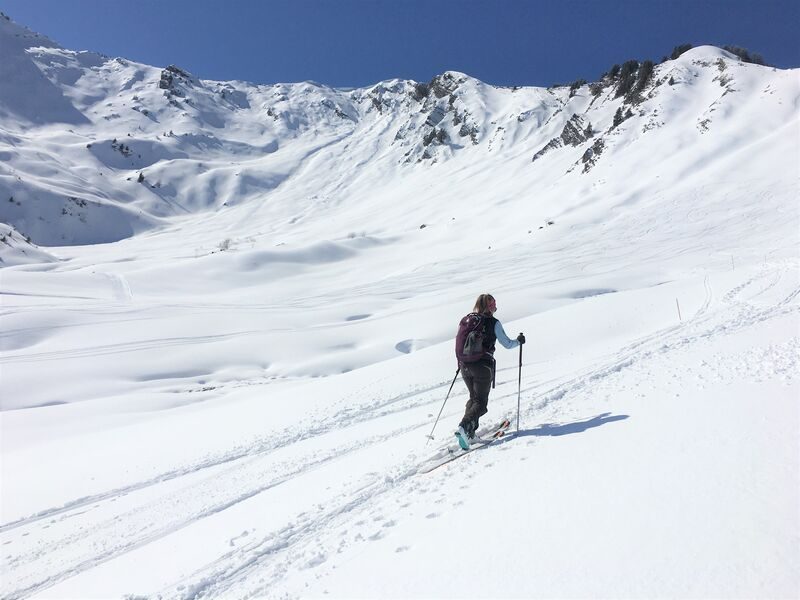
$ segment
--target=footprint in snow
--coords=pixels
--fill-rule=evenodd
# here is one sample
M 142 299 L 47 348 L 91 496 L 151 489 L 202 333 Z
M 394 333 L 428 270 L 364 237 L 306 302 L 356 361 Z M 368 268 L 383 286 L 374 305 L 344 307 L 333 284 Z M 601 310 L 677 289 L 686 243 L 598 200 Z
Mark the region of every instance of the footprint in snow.
M 439 513 L 433 512 L 435 513 L 430 513 L 424 518 L 429 519 L 437 518 L 441 515 Z
M 397 553 L 401 553 L 410 550 L 410 547 L 408 546 L 400 546 L 395 549 L 396 554 Z
M 304 564 L 302 568 L 307 569 L 316 567 L 322 564 L 327 560 L 327 556 L 322 553 L 318 553 L 313 556 Z

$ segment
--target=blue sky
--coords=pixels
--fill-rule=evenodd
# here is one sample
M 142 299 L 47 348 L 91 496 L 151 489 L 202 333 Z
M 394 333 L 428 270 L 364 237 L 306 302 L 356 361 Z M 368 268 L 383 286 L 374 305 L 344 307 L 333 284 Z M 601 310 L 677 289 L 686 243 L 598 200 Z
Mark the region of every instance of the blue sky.
M 742 46 L 762 55 L 768 63 L 782 68 L 800 67 L 800 1 L 796 0 L 351 0 L 71 0 L 0 0 L 0 9 L 15 20 L 71 49 L 94 51 L 157 66 L 175 64 L 202 78 L 270 83 L 311 80 L 337 87 L 359 87 L 395 77 L 425 81 L 446 70 L 458 70 L 495 85 L 546 85 L 596 79 L 613 64 L 634 58 L 658 61 L 682 43 Z

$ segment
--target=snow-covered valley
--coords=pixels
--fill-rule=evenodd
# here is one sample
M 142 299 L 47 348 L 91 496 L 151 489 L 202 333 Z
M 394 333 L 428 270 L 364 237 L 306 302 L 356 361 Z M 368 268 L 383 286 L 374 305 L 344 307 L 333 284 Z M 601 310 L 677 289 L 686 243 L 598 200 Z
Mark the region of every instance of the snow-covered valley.
M 612 77 L 576 88 L 497 88 L 452 71 L 424 84 L 396 79 L 353 91 L 310 83 L 265 85 L 197 80 L 179 68 L 162 69 L 67 49 L 0 17 L 0 80 L 15 84 L 0 86 L 0 444 L 0 593 L 1 597 L 330 598 L 658 597 L 793 598 L 800 594 L 800 193 L 800 73 L 744 63 L 725 51 L 705 45 L 657 66 L 636 97 L 614 97 L 620 83 Z M 512 434 L 425 475 L 419 469 L 451 446 L 467 393 L 458 380 L 430 442 L 427 438 L 455 374 L 453 339 L 457 322 L 484 291 L 495 295 L 506 332 L 526 332 L 521 373 L 517 351 L 498 350 L 497 382 L 483 426 L 510 417 Z

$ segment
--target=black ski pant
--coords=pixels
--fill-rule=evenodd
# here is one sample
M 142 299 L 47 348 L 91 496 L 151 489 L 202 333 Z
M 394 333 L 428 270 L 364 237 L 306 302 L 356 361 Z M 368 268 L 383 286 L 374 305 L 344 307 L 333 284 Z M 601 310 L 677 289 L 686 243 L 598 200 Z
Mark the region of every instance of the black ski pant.
M 461 365 L 461 375 L 469 391 L 469 399 L 460 425 L 471 438 L 478 427 L 479 418 L 488 412 L 488 400 L 493 381 L 494 369 L 492 362 L 481 360 L 481 361 Z

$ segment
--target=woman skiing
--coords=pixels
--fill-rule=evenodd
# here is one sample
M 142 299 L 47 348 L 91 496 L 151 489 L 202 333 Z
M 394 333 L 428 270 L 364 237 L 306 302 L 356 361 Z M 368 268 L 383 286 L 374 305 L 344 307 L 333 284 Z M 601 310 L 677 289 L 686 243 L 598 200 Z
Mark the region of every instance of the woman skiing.
M 469 450 L 470 441 L 474 439 L 480 417 L 487 413 L 488 397 L 494 382 L 495 366 L 494 352 L 496 340 L 509 350 L 525 343 L 525 337 L 521 332 L 515 340 L 510 339 L 505 332 L 500 321 L 493 316 L 497 309 L 496 302 L 491 294 L 482 294 L 477 298 L 473 311 L 461 320 L 456 341 L 456 354 L 462 377 L 469 391 L 469 396 L 464 415 L 455 434 L 461 447 Z

